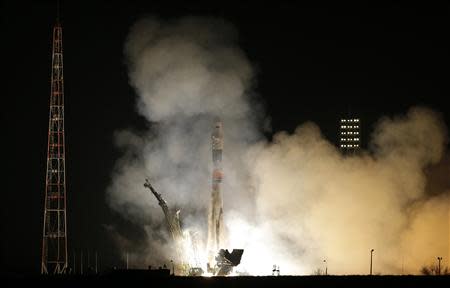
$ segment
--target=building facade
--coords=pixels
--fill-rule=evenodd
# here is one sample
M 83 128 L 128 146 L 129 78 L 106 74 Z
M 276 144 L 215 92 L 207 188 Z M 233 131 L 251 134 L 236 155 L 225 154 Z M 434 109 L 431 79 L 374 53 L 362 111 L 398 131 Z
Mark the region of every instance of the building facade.
M 339 147 L 344 154 L 353 154 L 360 150 L 361 146 L 361 124 L 359 118 L 341 118 L 339 125 Z

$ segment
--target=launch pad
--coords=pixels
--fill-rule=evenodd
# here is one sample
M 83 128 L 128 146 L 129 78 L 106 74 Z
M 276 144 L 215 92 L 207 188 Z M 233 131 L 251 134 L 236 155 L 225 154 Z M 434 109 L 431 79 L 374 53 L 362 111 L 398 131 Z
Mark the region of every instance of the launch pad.
M 240 262 L 244 251 L 243 249 L 234 249 L 231 253 L 227 250 L 221 248 L 215 258 L 216 262 L 216 267 L 210 267 L 208 262 L 207 271 L 212 274 L 218 276 L 225 276 L 229 275 L 232 271 L 233 267 L 237 266 Z

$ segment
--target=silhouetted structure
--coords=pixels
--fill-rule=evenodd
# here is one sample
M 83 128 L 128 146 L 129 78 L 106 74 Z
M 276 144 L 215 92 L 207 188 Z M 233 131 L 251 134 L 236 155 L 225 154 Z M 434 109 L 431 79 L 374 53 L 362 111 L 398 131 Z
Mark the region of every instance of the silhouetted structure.
M 66 184 L 65 161 L 65 142 L 64 119 L 64 89 L 63 66 L 62 27 L 58 17 L 53 29 L 52 67 L 51 78 L 50 108 L 49 115 L 48 140 L 46 179 L 42 247 L 41 274 L 58 274 L 65 273 L 68 265 L 67 250 L 67 232 L 66 209 Z

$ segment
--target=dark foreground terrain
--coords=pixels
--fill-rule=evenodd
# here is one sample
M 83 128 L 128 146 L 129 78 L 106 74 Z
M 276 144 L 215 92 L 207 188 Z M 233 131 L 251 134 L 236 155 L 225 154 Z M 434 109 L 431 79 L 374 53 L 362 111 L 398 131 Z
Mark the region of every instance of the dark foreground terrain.
M 158 275 L 142 272 L 123 271 L 121 272 L 113 272 L 100 275 L 50 276 L 20 276 L 16 275 L 2 276 L 1 287 L 15 287 L 19 286 L 36 287 L 119 287 L 127 288 L 134 287 L 251 287 L 275 287 L 279 288 L 284 287 L 380 287 L 384 288 L 393 287 L 450 287 L 450 276 L 266 276 L 262 277 L 252 276 L 226 277 L 178 277 L 163 275 Z

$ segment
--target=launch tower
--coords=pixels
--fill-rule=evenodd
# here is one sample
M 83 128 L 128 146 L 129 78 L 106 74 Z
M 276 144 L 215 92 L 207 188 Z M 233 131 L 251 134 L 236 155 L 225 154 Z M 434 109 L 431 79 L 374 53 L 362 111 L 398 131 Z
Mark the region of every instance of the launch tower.
M 58 17 L 53 29 L 52 65 L 51 72 L 51 87 L 49 117 L 46 177 L 45 199 L 43 223 L 41 274 L 58 274 L 65 273 L 68 265 L 67 250 L 67 232 L 66 209 L 66 186 L 65 163 L 65 149 L 64 116 L 63 61 L 62 32 L 62 27 Z

